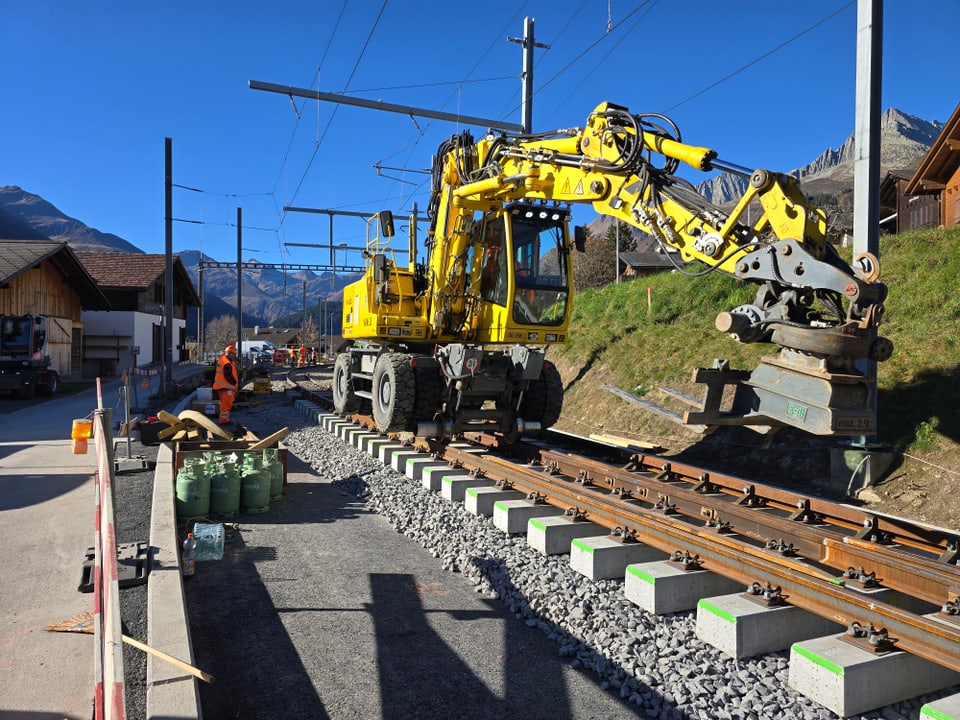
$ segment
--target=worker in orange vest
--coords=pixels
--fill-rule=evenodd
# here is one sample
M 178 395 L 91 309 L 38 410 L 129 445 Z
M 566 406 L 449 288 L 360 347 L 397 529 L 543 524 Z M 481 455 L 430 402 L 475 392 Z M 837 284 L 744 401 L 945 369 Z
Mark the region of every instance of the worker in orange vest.
M 296 352 L 295 348 L 291 347 L 289 349 L 289 365 L 291 368 L 296 367 Z
M 218 362 L 213 385 L 213 389 L 218 393 L 220 404 L 219 424 L 228 424 L 230 420 L 230 412 L 239 386 L 236 368 L 237 348 L 234 343 L 230 343 L 226 347 Z
M 307 350 L 305 346 L 301 345 L 299 349 L 299 367 L 305 367 L 307 364 Z

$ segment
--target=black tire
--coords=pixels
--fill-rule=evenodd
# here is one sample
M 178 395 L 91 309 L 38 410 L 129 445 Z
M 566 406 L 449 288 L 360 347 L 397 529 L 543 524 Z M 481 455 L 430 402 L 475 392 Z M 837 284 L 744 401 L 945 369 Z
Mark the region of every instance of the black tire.
M 416 394 L 414 418 L 416 422 L 432 420 L 441 407 L 443 397 L 444 383 L 437 367 L 415 367 Z
M 349 353 L 342 353 L 337 356 L 334 366 L 332 382 L 332 388 L 334 407 L 335 412 L 341 416 L 353 414 L 360 410 L 361 399 L 355 393 L 351 363 L 351 357 Z
M 48 371 L 46 374 L 46 382 L 39 388 L 39 392 L 44 395 L 49 396 L 54 396 L 59 388 L 59 375 L 54 371 Z
M 559 418 L 562 410 L 563 398 L 563 385 L 561 376 L 555 366 L 549 362 L 545 362 L 539 378 L 530 382 L 522 400 L 520 410 L 520 415 L 524 420 L 540 422 L 542 428 L 548 428 L 555 424 Z
M 395 432 L 413 430 L 414 409 L 416 396 L 416 387 L 414 371 L 410 363 L 410 356 L 406 354 L 386 353 L 379 357 L 374 368 L 371 391 L 373 416 L 377 427 L 381 432 Z

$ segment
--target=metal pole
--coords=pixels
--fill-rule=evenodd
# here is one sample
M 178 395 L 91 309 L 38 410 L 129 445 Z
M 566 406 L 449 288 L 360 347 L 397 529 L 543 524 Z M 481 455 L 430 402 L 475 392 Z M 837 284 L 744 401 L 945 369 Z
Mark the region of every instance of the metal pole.
M 418 227 L 417 223 L 418 219 L 418 208 L 416 203 L 414 203 L 409 226 L 409 238 L 408 267 L 411 272 L 415 271 L 416 261 L 417 231 Z
M 239 360 L 238 377 L 242 374 L 242 354 L 241 350 L 242 346 L 242 210 L 239 206 L 237 209 L 237 331 L 236 335 L 237 339 L 237 355 Z
M 615 220 L 616 224 L 615 229 L 616 244 L 615 253 L 615 271 L 616 283 L 619 284 L 620 280 L 619 264 L 620 242 L 620 225 L 619 221 Z
M 522 129 L 519 125 L 498 120 L 432 110 L 383 102 L 379 100 L 370 100 L 334 93 L 250 80 L 247 85 L 252 89 L 272 92 L 291 97 L 301 97 L 317 102 L 322 101 L 397 113 L 407 116 L 416 116 L 448 121 L 462 125 L 470 125 L 486 128 L 493 128 L 516 132 Z
M 523 58 L 521 79 L 522 85 L 521 118 L 520 132 L 524 134 L 532 134 L 533 71 L 534 67 L 534 48 L 549 49 L 549 45 L 535 42 L 534 31 L 534 18 L 526 17 L 524 23 L 524 38 L 507 38 L 511 42 L 519 44 L 523 47 Z
M 879 261 L 879 213 L 881 84 L 882 76 L 882 37 L 883 23 L 882 0 L 858 0 L 857 19 L 857 63 L 856 84 L 854 182 L 854 230 L 853 249 L 855 257 L 863 253 L 872 253 Z M 877 362 L 864 359 L 857 364 L 867 377 L 876 377 Z M 875 395 L 871 400 L 875 416 L 877 411 L 877 399 Z M 861 437 L 861 444 L 866 445 L 869 438 Z
M 202 253 L 198 267 L 198 275 L 199 293 L 201 301 L 197 311 L 198 328 L 197 333 L 198 353 L 199 355 L 198 360 L 203 363 L 204 347 L 204 328 L 203 324 L 204 314 L 203 312 L 204 300 L 203 270 Z
M 307 284 L 306 280 L 302 280 L 302 313 L 301 332 L 302 346 L 306 347 L 306 301 L 307 293 L 306 295 Z
M 522 77 L 523 82 L 522 91 L 522 115 L 521 122 L 523 134 L 532 134 L 532 107 L 533 85 L 533 61 L 534 39 L 534 19 L 527 17 L 524 22 L 524 31 Z
M 166 320 L 163 333 L 162 374 L 161 386 L 164 382 L 172 384 L 172 313 L 173 291 L 172 248 L 173 244 L 172 231 L 172 139 L 168 137 L 165 141 L 165 286 L 165 307 L 164 311 Z

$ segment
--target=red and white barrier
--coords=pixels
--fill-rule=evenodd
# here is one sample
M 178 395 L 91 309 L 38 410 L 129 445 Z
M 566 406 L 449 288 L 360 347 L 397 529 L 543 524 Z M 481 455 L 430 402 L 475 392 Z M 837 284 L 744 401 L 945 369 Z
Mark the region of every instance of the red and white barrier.
M 103 406 L 99 379 L 97 383 L 98 409 L 94 413 L 94 435 L 97 458 L 97 469 L 94 476 L 95 486 L 94 602 L 94 655 L 95 697 L 94 716 L 96 720 L 125 720 L 125 697 L 121 618 L 119 600 L 119 586 L 112 486 L 113 474 L 111 422 L 104 420 L 105 412 Z

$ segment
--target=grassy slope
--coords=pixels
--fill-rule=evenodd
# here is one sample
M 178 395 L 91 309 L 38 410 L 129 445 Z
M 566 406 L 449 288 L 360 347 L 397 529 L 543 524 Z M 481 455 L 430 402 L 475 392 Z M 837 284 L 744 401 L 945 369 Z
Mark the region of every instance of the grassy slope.
M 582 434 L 608 432 L 662 444 L 693 459 L 718 458 L 740 475 L 765 472 L 766 460 L 788 466 L 786 482 L 802 482 L 805 474 L 830 471 L 823 463 L 825 455 L 809 448 L 827 447 L 796 431 L 782 430 L 770 441 L 744 430 L 723 430 L 703 440 L 620 399 L 601 388 L 607 383 L 669 406 L 657 388 L 665 385 L 698 397 L 702 393 L 690 380 L 693 367 L 709 367 L 714 358 L 728 358 L 733 368 L 752 368 L 760 356 L 772 352 L 772 346 L 740 345 L 712 328 L 716 313 L 752 299 L 754 286 L 719 276 L 689 278 L 673 272 L 582 293 L 577 297 L 567 345 L 552 355 L 566 382 L 565 410 L 558 427 Z M 926 485 L 952 484 L 960 474 L 960 377 L 960 229 L 920 231 L 881 239 L 882 278 L 890 288 L 881 333 L 895 342 L 894 357 L 879 366 L 879 441 L 907 454 L 906 460 L 881 487 L 897 493 L 896 481 L 922 485 L 918 506 L 940 495 Z M 791 454 L 816 452 L 818 460 L 784 461 Z M 894 502 L 897 510 L 946 522 L 953 517 L 934 517 L 928 512 L 912 512 Z

